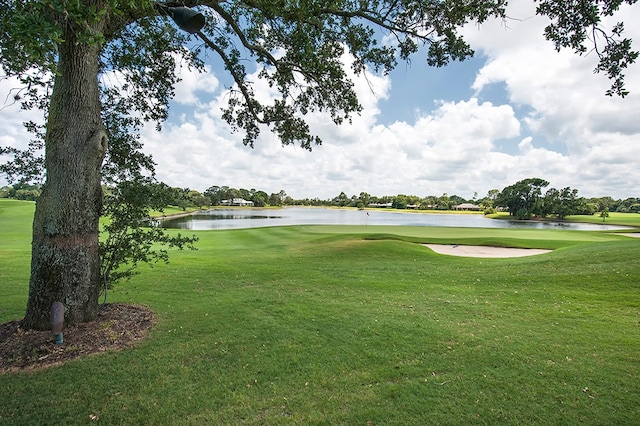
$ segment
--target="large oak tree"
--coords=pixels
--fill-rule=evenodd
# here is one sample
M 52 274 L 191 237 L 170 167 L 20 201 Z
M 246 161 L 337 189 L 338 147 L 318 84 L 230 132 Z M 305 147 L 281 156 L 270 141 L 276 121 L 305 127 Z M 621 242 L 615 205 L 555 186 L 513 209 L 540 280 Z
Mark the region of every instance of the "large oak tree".
M 269 128 L 279 136 L 283 144 L 298 144 L 307 149 L 322 141 L 311 133 L 303 117 L 311 111 L 325 111 L 338 126 L 362 108 L 340 58 L 346 50 L 354 58 L 352 68 L 359 74 L 367 68 L 384 74 L 419 51 L 426 51 L 426 64 L 440 67 L 452 60 L 462 60 L 474 53 L 458 32 L 463 24 L 505 16 L 506 0 L 252 0 L 155 2 L 148 0 L 0 0 L 0 65 L 7 76 L 19 76 L 24 88 L 15 94 L 26 108 L 41 108 L 45 113 L 45 185 L 37 203 L 33 226 L 32 266 L 25 327 L 43 329 L 49 327 L 49 309 L 54 301 L 64 302 L 67 322 L 83 322 L 96 318 L 100 283 L 98 240 L 98 222 L 103 204 L 101 186 L 105 173 L 125 169 L 120 178 L 152 165 L 152 161 L 141 153 L 138 131 L 145 120 L 160 124 L 166 117 L 176 77 L 176 62 L 202 69 L 205 60 L 220 61 L 236 83 L 222 116 L 234 130 L 244 132 L 244 143 L 252 146 L 262 128 Z M 624 3 L 633 4 L 636 0 L 545 0 L 538 2 L 538 13 L 551 18 L 544 35 L 559 48 L 570 48 L 581 54 L 595 49 L 600 59 L 597 70 L 606 73 L 613 83 L 608 94 L 625 95 L 623 70 L 638 57 L 629 40 L 622 37 L 623 25 L 619 24 L 607 32 L 601 26 L 601 18 L 611 15 Z M 178 30 L 167 17 L 174 6 L 192 7 L 206 17 L 206 27 L 192 35 Z M 261 70 L 259 75 L 281 94 L 269 104 L 259 101 L 246 77 L 245 64 L 256 64 Z M 383 35 L 390 43 L 380 44 Z

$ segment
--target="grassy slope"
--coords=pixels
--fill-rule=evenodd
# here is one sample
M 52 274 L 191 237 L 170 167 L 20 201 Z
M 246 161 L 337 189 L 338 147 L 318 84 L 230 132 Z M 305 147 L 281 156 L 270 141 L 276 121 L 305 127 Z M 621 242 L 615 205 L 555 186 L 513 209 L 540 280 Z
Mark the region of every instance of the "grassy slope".
M 640 214 L 634 213 L 623 213 L 611 212 L 604 222 L 598 213 L 590 216 L 588 215 L 580 215 L 570 216 L 567 220 L 572 221 L 595 223 L 615 224 L 620 225 L 632 226 L 637 228 L 640 227 Z
M 199 252 L 174 252 L 171 263 L 148 270 L 114 292 L 112 300 L 149 304 L 160 318 L 150 337 L 133 350 L 103 354 L 41 372 L 4 375 L 0 381 L 0 424 L 87 424 L 93 414 L 106 424 L 366 424 L 388 424 L 541 423 L 634 424 L 640 419 L 640 367 L 637 363 L 640 295 L 639 240 L 592 232 L 446 229 L 441 228 L 300 226 L 296 227 L 200 232 Z M 0 321 L 18 318 L 24 306 L 28 273 L 29 227 L 28 207 L 0 202 Z M 469 242 L 560 248 L 551 254 L 520 259 L 477 259 L 442 256 L 410 241 Z

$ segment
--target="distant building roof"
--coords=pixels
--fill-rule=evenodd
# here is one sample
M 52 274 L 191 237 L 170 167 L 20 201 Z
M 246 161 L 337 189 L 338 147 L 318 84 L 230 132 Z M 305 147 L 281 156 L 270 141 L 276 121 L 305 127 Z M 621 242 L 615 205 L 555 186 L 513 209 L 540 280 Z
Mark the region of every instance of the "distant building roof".
M 455 207 L 456 210 L 480 210 L 481 208 L 480 206 L 470 203 L 463 203 L 456 206 Z
M 234 199 L 221 200 L 221 204 L 223 205 L 236 206 L 251 206 L 255 203 L 253 201 L 249 201 L 245 200 L 242 198 L 232 198 Z

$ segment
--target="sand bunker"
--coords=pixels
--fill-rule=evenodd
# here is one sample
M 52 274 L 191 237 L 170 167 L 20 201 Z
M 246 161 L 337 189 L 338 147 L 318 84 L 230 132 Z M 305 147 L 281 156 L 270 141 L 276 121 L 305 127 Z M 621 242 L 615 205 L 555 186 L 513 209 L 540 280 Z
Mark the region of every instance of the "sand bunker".
M 617 233 L 614 235 L 622 235 L 635 238 L 640 238 L 640 233 Z
M 508 248 L 484 246 L 454 245 L 428 244 L 422 244 L 425 246 L 440 254 L 467 257 L 496 258 L 504 258 L 529 256 L 547 253 L 552 250 L 532 249 Z

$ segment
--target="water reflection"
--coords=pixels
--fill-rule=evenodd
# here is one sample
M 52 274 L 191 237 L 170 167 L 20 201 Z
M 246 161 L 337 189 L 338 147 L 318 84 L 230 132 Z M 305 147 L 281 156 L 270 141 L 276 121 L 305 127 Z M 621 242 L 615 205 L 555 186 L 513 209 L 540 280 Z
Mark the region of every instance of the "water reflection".
M 404 213 L 385 210 L 368 210 L 364 211 L 321 208 L 296 208 L 292 207 L 275 210 L 263 209 L 216 209 L 172 219 L 161 220 L 161 226 L 166 228 L 200 230 L 231 229 L 294 225 L 333 224 L 342 225 L 388 225 L 411 226 L 430 226 L 496 228 L 551 229 L 580 230 L 617 230 L 626 228 L 621 226 L 559 222 L 511 221 L 489 219 L 480 214 L 452 214 Z

